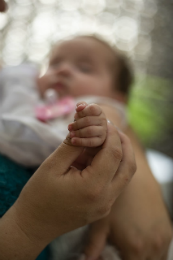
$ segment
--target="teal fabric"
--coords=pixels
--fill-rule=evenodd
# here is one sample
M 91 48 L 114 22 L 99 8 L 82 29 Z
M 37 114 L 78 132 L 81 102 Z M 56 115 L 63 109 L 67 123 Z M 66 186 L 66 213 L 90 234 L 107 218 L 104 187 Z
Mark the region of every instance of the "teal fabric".
M 6 157 L 2 155 L 0 155 L 0 217 L 2 217 L 5 212 L 11 207 L 18 197 L 22 189 L 33 173 L 34 173 L 35 169 L 29 169 L 17 164 Z M 38 260 L 47 260 L 48 258 L 48 248 L 46 248 L 40 255 L 37 259 Z

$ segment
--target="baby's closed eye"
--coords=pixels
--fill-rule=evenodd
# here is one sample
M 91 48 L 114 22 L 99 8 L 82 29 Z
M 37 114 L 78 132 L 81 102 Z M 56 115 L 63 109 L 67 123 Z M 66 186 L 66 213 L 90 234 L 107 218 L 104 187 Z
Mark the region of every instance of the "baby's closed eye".
M 93 70 L 93 66 L 89 63 L 85 62 L 80 62 L 77 66 L 80 71 L 84 73 L 92 73 L 94 69 Z

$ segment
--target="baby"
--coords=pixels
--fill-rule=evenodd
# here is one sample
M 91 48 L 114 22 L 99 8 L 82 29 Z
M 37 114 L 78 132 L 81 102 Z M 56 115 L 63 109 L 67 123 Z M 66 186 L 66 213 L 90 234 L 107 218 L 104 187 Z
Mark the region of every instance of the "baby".
M 81 36 L 73 39 L 62 42 L 56 45 L 51 52 L 49 64 L 47 72 L 42 77 L 38 78 L 38 73 L 35 67 L 28 65 L 24 65 L 16 67 L 3 69 L 0 73 L 0 152 L 6 155 L 15 161 L 28 167 L 36 167 L 42 163 L 45 158 L 49 156 L 65 138 L 68 133 L 67 128 L 68 124 L 73 121 L 74 111 L 63 117 L 59 117 L 54 120 L 48 121 L 46 124 L 38 121 L 35 115 L 35 108 L 40 101 L 40 96 L 44 99 L 46 90 L 53 89 L 58 95 L 60 99 L 67 96 L 73 97 L 76 103 L 83 100 L 89 104 L 96 103 L 102 106 L 105 110 L 111 107 L 114 109 L 114 119 L 116 116 L 116 123 L 118 127 L 123 129 L 127 123 L 125 105 L 128 98 L 128 94 L 132 79 L 132 74 L 123 56 L 113 49 L 105 42 L 93 36 Z M 68 127 L 75 141 L 79 134 L 76 128 Z
M 127 102 L 129 89 L 132 81 L 132 74 L 123 56 L 113 49 L 105 42 L 93 36 L 82 36 L 62 42 L 56 45 L 51 52 L 49 64 L 47 71 L 42 77 L 38 78 L 35 68 L 26 65 L 18 68 L 8 69 L 1 70 L 0 79 L 0 89 L 1 93 L 0 114 L 0 152 L 6 155 L 17 162 L 30 167 L 37 166 L 52 152 L 55 150 L 68 133 L 67 140 L 73 145 L 85 147 L 82 154 L 74 164 L 75 167 L 82 168 L 90 163 L 90 156 L 99 146 L 103 144 L 106 138 L 107 128 L 107 118 L 103 112 L 103 108 L 107 111 L 110 107 L 114 109 L 113 116 L 118 127 L 123 129 L 126 124 L 126 114 L 124 104 Z M 65 117 L 60 117 L 46 123 L 41 122 L 35 117 L 34 108 L 40 100 L 40 95 L 44 100 L 47 89 L 53 89 L 58 95 L 59 99 L 69 96 L 73 97 L 77 104 L 75 116 L 73 111 Z M 71 253 L 80 253 L 82 249 L 82 242 L 85 237 L 86 227 L 67 234 L 59 238 L 52 243 L 52 259 L 65 259 L 72 257 Z M 67 130 L 68 125 L 69 135 Z

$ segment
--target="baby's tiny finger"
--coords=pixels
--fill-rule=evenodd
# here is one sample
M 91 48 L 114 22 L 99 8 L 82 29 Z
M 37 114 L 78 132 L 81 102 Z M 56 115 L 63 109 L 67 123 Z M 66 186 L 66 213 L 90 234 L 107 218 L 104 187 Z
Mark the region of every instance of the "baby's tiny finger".
M 98 126 L 89 126 L 75 131 L 71 131 L 70 134 L 71 139 L 73 137 L 79 137 L 83 138 L 94 137 L 98 136 L 97 137 L 101 136 L 105 137 L 106 135 L 106 129 L 102 128 L 104 127 Z
M 95 104 L 89 104 L 89 105 L 85 107 L 86 108 L 81 111 L 79 113 L 78 111 L 78 115 L 80 118 L 88 116 L 97 116 L 101 115 L 102 111 L 99 105 Z
M 77 111 L 74 116 L 74 121 L 76 121 L 81 118 L 79 116 Z
M 75 130 L 73 131 L 89 126 L 102 126 L 107 127 L 106 125 L 106 121 L 105 117 L 100 117 L 86 116 L 88 117 L 84 117 L 79 119 L 74 122 L 69 124 L 68 126 L 68 130 L 70 131 Z
M 76 112 L 79 112 L 83 110 L 88 104 L 86 102 L 82 101 L 80 103 L 79 101 L 76 105 Z
M 97 137 L 85 138 L 84 138 L 75 137 L 71 138 L 71 143 L 76 146 L 91 147 L 97 147 L 103 144 L 103 139 L 102 141 L 101 137 Z

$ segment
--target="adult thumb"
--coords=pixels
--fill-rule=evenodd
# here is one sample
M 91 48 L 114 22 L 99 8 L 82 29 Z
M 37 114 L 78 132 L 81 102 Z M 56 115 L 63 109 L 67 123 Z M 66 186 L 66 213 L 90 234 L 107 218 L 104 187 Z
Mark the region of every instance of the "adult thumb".
M 93 223 L 90 227 L 88 236 L 88 240 L 87 244 L 84 249 L 85 260 L 94 260 L 98 259 L 102 252 L 105 246 L 107 237 L 109 232 L 108 227 L 108 225 L 101 220 Z
M 83 147 L 72 146 L 69 139 L 67 135 L 67 137 L 55 151 L 47 158 L 43 164 L 47 165 L 47 167 L 50 168 L 46 170 L 55 169 L 57 169 L 57 173 L 56 170 L 54 172 L 59 175 L 67 173 L 70 167 L 74 161 L 78 158 L 81 153 L 83 149 Z

